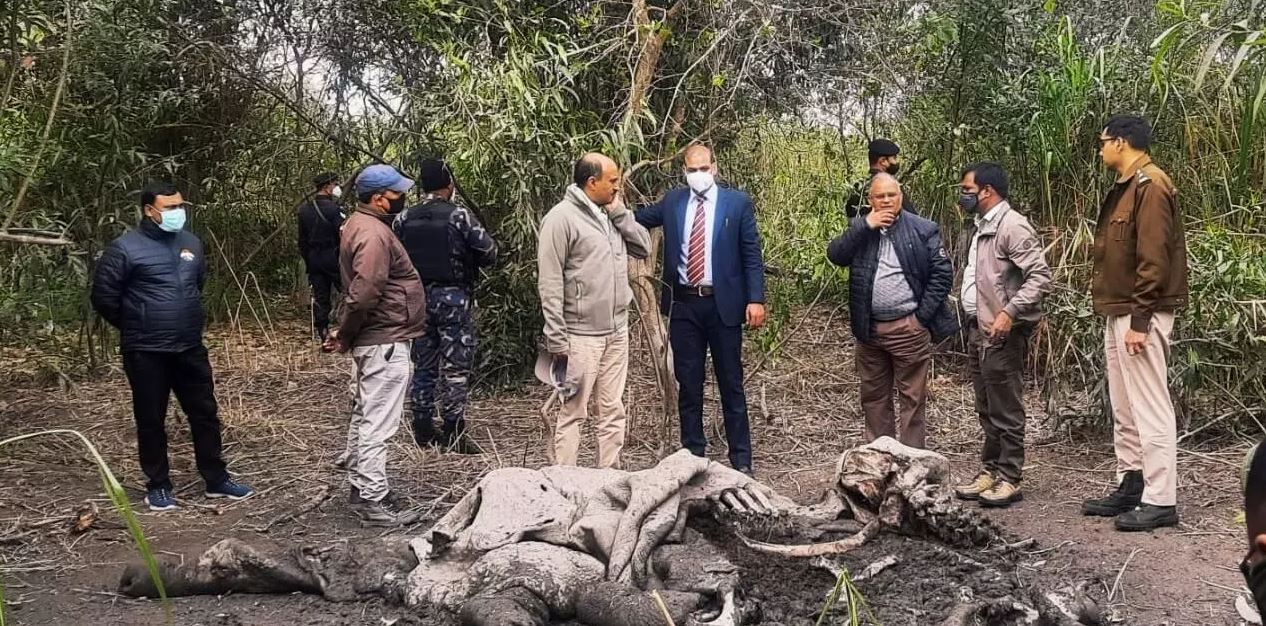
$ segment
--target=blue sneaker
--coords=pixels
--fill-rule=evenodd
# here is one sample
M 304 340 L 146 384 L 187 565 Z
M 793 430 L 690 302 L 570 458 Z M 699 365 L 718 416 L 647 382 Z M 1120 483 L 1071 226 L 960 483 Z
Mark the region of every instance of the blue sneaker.
M 145 501 L 150 510 L 158 512 L 177 510 L 179 507 L 175 500 L 171 491 L 169 488 L 148 489 Z
M 255 490 L 248 486 L 237 483 L 230 478 L 226 478 L 223 482 L 214 486 L 208 485 L 205 494 L 207 498 L 228 498 L 234 500 L 240 500 L 245 499 L 255 494 Z

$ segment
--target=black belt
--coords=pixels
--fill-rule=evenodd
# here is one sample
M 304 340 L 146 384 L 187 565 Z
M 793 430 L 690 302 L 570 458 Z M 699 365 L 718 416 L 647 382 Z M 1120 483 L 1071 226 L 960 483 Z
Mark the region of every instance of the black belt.
M 710 286 L 693 286 L 677 285 L 674 289 L 674 297 L 687 296 L 709 298 L 714 296 L 714 288 Z

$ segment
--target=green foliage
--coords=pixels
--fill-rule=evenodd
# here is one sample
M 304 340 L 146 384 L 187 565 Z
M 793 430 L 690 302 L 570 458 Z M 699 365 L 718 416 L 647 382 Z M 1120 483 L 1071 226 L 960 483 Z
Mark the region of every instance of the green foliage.
M 823 607 L 820 611 L 815 626 L 822 626 L 839 601 L 841 596 L 845 596 L 846 606 L 848 612 L 846 626 L 863 626 L 867 624 L 878 625 L 878 620 L 868 605 L 864 597 L 854 584 L 847 569 L 842 569 L 837 577 L 836 583 L 829 594 Z
M 295 250 L 294 208 L 316 172 L 331 169 L 348 176 L 377 156 L 412 170 L 418 157 L 442 153 L 504 253 L 479 286 L 481 345 L 477 375 L 482 383 L 516 380 L 530 361 L 541 323 L 535 293 L 536 223 L 563 193 L 573 160 L 585 150 L 606 150 L 630 171 L 625 190 L 633 203 L 649 202 L 680 181 L 674 155 L 695 138 L 714 144 L 722 173 L 754 196 L 769 263 L 770 325 L 759 337 L 765 349 L 776 348 L 794 307 L 817 300 L 843 302 L 843 275 L 822 258 L 826 242 L 845 227 L 840 209 L 850 184 L 864 174 L 863 138 L 886 134 L 900 140 L 908 164 L 924 161 L 904 182 L 923 213 L 941 221 L 952 253 L 962 219 L 952 192 L 961 167 L 970 160 L 999 160 L 1012 172 L 1015 200 L 1040 226 L 1058 270 L 1048 330 L 1035 353 L 1053 412 L 1096 416 L 1084 391 L 1102 382 L 1099 327 L 1088 302 L 1088 254 L 1099 202 L 1110 180 L 1099 164 L 1095 134 L 1113 112 L 1138 111 L 1156 123 L 1155 160 L 1176 179 L 1188 221 L 1193 293 L 1200 301 L 1181 317 L 1177 374 L 1181 402 L 1192 419 L 1266 405 L 1254 364 L 1263 362 L 1260 291 L 1263 188 L 1266 184 L 1266 23 L 1253 0 L 1079 2 L 995 0 L 898 0 L 881 5 L 850 0 L 803 0 L 796 11 L 754 0 L 637 3 L 470 0 L 376 3 L 341 0 L 231 4 L 178 0 L 94 0 L 70 5 L 73 21 L 66 24 L 67 0 L 26 0 L 0 22 L 0 197 L 11 198 L 25 183 L 35 155 L 44 151 L 13 225 L 71 238 L 69 249 L 0 244 L 0 317 L 0 340 L 47 341 L 73 334 L 91 358 L 109 341 L 88 310 L 84 291 L 100 248 L 139 217 L 134 191 L 148 178 L 171 177 L 196 205 L 190 227 L 207 242 L 212 268 L 206 301 L 215 320 L 267 324 L 268 311 L 306 289 Z M 75 36 L 65 93 L 46 146 L 40 138 L 50 116 L 65 42 L 72 27 Z
M 911 181 L 916 200 L 953 231 L 960 220 L 947 189 L 957 182 L 959 166 L 973 160 L 997 160 L 1012 172 L 1012 202 L 1028 212 L 1043 233 L 1055 272 L 1056 290 L 1047 303 L 1048 332 L 1040 335 L 1036 356 L 1051 414 L 1103 423 L 1102 323 L 1091 311 L 1089 297 L 1091 245 L 1100 202 L 1111 181 L 1099 161 L 1095 137 L 1108 117 L 1119 112 L 1142 112 L 1156 127 L 1153 159 L 1175 179 L 1186 218 L 1192 304 L 1180 315 L 1172 365 L 1179 403 L 1192 427 L 1226 413 L 1249 415 L 1266 406 L 1260 364 L 1264 358 L 1260 276 L 1266 268 L 1261 252 L 1262 188 L 1266 178 L 1266 143 L 1261 132 L 1263 114 L 1256 102 L 1266 68 L 1259 37 L 1264 21 L 1240 2 L 1158 3 L 1154 15 L 1116 5 L 1107 10 L 1130 15 L 1130 23 L 1118 30 L 1098 32 L 1106 17 L 1088 4 L 1039 14 L 1009 13 L 1003 0 L 970 0 L 956 16 L 960 46 L 941 53 L 940 64 L 958 69 L 922 87 L 897 123 L 897 135 L 930 161 L 926 170 L 942 173 L 936 180 L 921 176 Z M 1002 25 L 981 16 L 1005 15 Z M 1000 39 L 1017 45 L 996 46 Z

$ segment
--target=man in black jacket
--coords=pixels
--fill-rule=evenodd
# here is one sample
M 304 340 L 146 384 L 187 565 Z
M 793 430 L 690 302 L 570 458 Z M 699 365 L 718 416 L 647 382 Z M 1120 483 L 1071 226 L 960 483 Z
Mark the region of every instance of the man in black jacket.
M 946 301 L 953 282 L 953 267 L 942 246 L 937 223 L 902 211 L 903 194 L 895 177 L 883 172 L 873 178 L 869 189 L 870 213 L 851 219 L 847 231 L 830 243 L 827 258 L 838 266 L 850 267 L 851 327 L 856 339 L 855 356 L 860 383 L 860 398 L 866 417 L 866 439 L 873 440 L 884 435 L 893 436 L 908 446 L 924 448 L 926 436 L 924 416 L 932 346 L 957 330 L 957 322 Z M 901 404 L 899 415 L 893 406 L 894 381 Z
M 143 216 L 138 227 L 115 239 L 105 250 L 96 268 L 91 295 L 92 306 L 104 319 L 119 330 L 123 363 L 132 391 L 141 467 L 148 479 L 146 502 L 152 511 L 176 510 L 169 473 L 165 420 L 170 394 L 174 392 L 189 421 L 198 469 L 206 485 L 207 498 L 243 499 L 255 491 L 230 479 L 222 454 L 221 432 L 211 368 L 202 337 L 205 315 L 201 300 L 206 271 L 202 244 L 196 236 L 184 230 L 187 207 L 180 192 L 170 183 L 152 183 L 140 192 Z
M 454 184 L 449 168 L 440 159 L 426 159 L 421 162 L 419 182 L 425 195 L 422 203 L 400 214 L 393 225 L 426 289 L 427 315 L 426 334 L 413 341 L 412 356 L 414 371 L 410 390 L 415 441 L 420 445 L 436 444 L 458 453 L 479 453 L 478 447 L 466 435 L 465 409 L 476 344 L 473 290 L 480 268 L 492 265 L 496 258 L 496 243 L 471 212 L 452 203 Z M 442 438 L 435 437 L 433 420 L 438 405 L 442 421 Z M 442 394 L 437 393 L 442 382 Z
M 312 180 L 316 188 L 315 195 L 301 203 L 297 208 L 299 233 L 298 238 L 299 250 L 304 261 L 311 289 L 312 305 L 312 322 L 317 339 L 322 342 L 327 334 L 331 309 L 332 290 L 341 289 L 338 259 L 339 231 L 344 219 L 337 198 L 342 195 L 337 174 L 328 172 L 319 175 Z

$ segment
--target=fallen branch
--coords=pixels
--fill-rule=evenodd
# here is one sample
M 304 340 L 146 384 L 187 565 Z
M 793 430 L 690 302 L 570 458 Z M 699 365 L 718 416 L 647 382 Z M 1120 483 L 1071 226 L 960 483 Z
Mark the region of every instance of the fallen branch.
M 1116 578 L 1107 599 L 1110 603 L 1117 593 L 1122 577 L 1135 555 L 1141 551 L 1141 549 L 1137 548 L 1132 551 L 1123 564 Z
M 5 241 L 22 244 L 46 245 L 57 246 L 70 246 L 74 245 L 74 241 L 58 236 L 49 237 L 34 235 L 27 235 L 15 233 L 9 230 L 0 230 L 0 241 Z
M 323 502 L 329 498 L 331 489 L 328 483 L 315 495 L 297 509 L 277 517 L 272 520 L 263 526 L 254 528 L 257 532 L 266 533 L 270 531 L 272 527 L 282 523 L 294 520 L 310 512 L 320 506 Z

